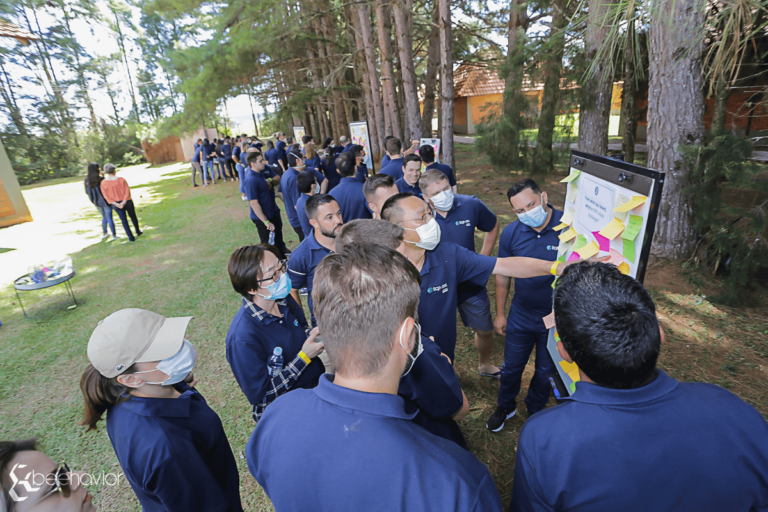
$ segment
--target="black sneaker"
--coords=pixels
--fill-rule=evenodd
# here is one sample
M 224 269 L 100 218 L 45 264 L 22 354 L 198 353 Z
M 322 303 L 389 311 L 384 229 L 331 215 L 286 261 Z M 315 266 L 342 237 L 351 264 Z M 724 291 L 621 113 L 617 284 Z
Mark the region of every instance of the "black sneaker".
M 516 409 L 509 410 L 502 407 L 498 406 L 496 410 L 490 417 L 487 422 L 486 428 L 494 432 L 498 432 L 502 430 L 505 424 L 506 420 L 512 417 L 516 414 Z

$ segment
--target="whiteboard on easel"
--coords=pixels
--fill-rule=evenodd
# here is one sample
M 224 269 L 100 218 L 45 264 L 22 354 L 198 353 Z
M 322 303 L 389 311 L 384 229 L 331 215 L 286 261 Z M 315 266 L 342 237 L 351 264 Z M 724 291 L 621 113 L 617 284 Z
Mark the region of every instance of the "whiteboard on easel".
M 429 145 L 433 147 L 435 156 L 435 162 L 440 164 L 440 159 L 441 139 L 421 138 L 420 140 L 419 147 L 426 146 L 424 145 Z

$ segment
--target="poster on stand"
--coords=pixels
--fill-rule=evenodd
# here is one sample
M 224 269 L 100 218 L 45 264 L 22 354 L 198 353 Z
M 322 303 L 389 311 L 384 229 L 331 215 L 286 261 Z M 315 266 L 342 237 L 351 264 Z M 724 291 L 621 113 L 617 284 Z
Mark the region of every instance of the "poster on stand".
M 420 138 L 420 142 L 419 147 L 426 146 L 424 145 L 429 145 L 433 147 L 435 155 L 435 162 L 440 164 L 440 159 L 441 139 Z
M 299 127 L 295 127 L 293 128 L 294 136 L 294 141 L 295 143 L 299 143 L 301 148 L 305 147 L 304 146 L 302 139 L 305 134 L 305 127 L 301 126 Z
M 363 146 L 366 155 L 363 161 L 369 170 L 369 172 L 375 172 L 373 161 L 371 155 L 368 125 L 366 121 L 361 121 L 357 122 L 353 122 L 349 123 L 352 144 Z

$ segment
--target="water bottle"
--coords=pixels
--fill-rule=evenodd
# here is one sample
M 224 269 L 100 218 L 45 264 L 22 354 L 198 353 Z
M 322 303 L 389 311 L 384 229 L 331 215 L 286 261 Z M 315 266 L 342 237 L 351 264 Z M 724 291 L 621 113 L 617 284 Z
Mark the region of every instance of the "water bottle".
M 275 231 L 270 231 L 268 242 L 270 245 L 274 245 L 275 241 Z
M 282 347 L 275 347 L 273 354 L 270 358 L 267 364 L 270 377 L 274 377 L 280 373 L 284 365 L 282 351 Z

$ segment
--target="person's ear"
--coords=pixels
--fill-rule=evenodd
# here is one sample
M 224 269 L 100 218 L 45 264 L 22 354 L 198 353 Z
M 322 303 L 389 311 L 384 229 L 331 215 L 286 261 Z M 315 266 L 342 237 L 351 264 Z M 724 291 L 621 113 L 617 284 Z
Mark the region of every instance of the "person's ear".
M 548 195 L 546 191 L 544 192 L 542 192 L 542 207 L 543 205 L 546 209 L 546 205 L 548 204 Z
M 140 387 L 144 385 L 144 381 L 137 376 L 133 374 L 124 374 L 117 376 L 117 381 L 123 386 L 135 389 Z
M 573 363 L 573 359 L 571 357 L 564 348 L 562 342 L 557 342 L 557 349 L 558 353 L 562 359 L 569 363 Z
M 308 219 L 310 224 L 313 228 L 318 228 L 319 226 L 318 222 L 317 220 L 313 218 L 310 218 Z

